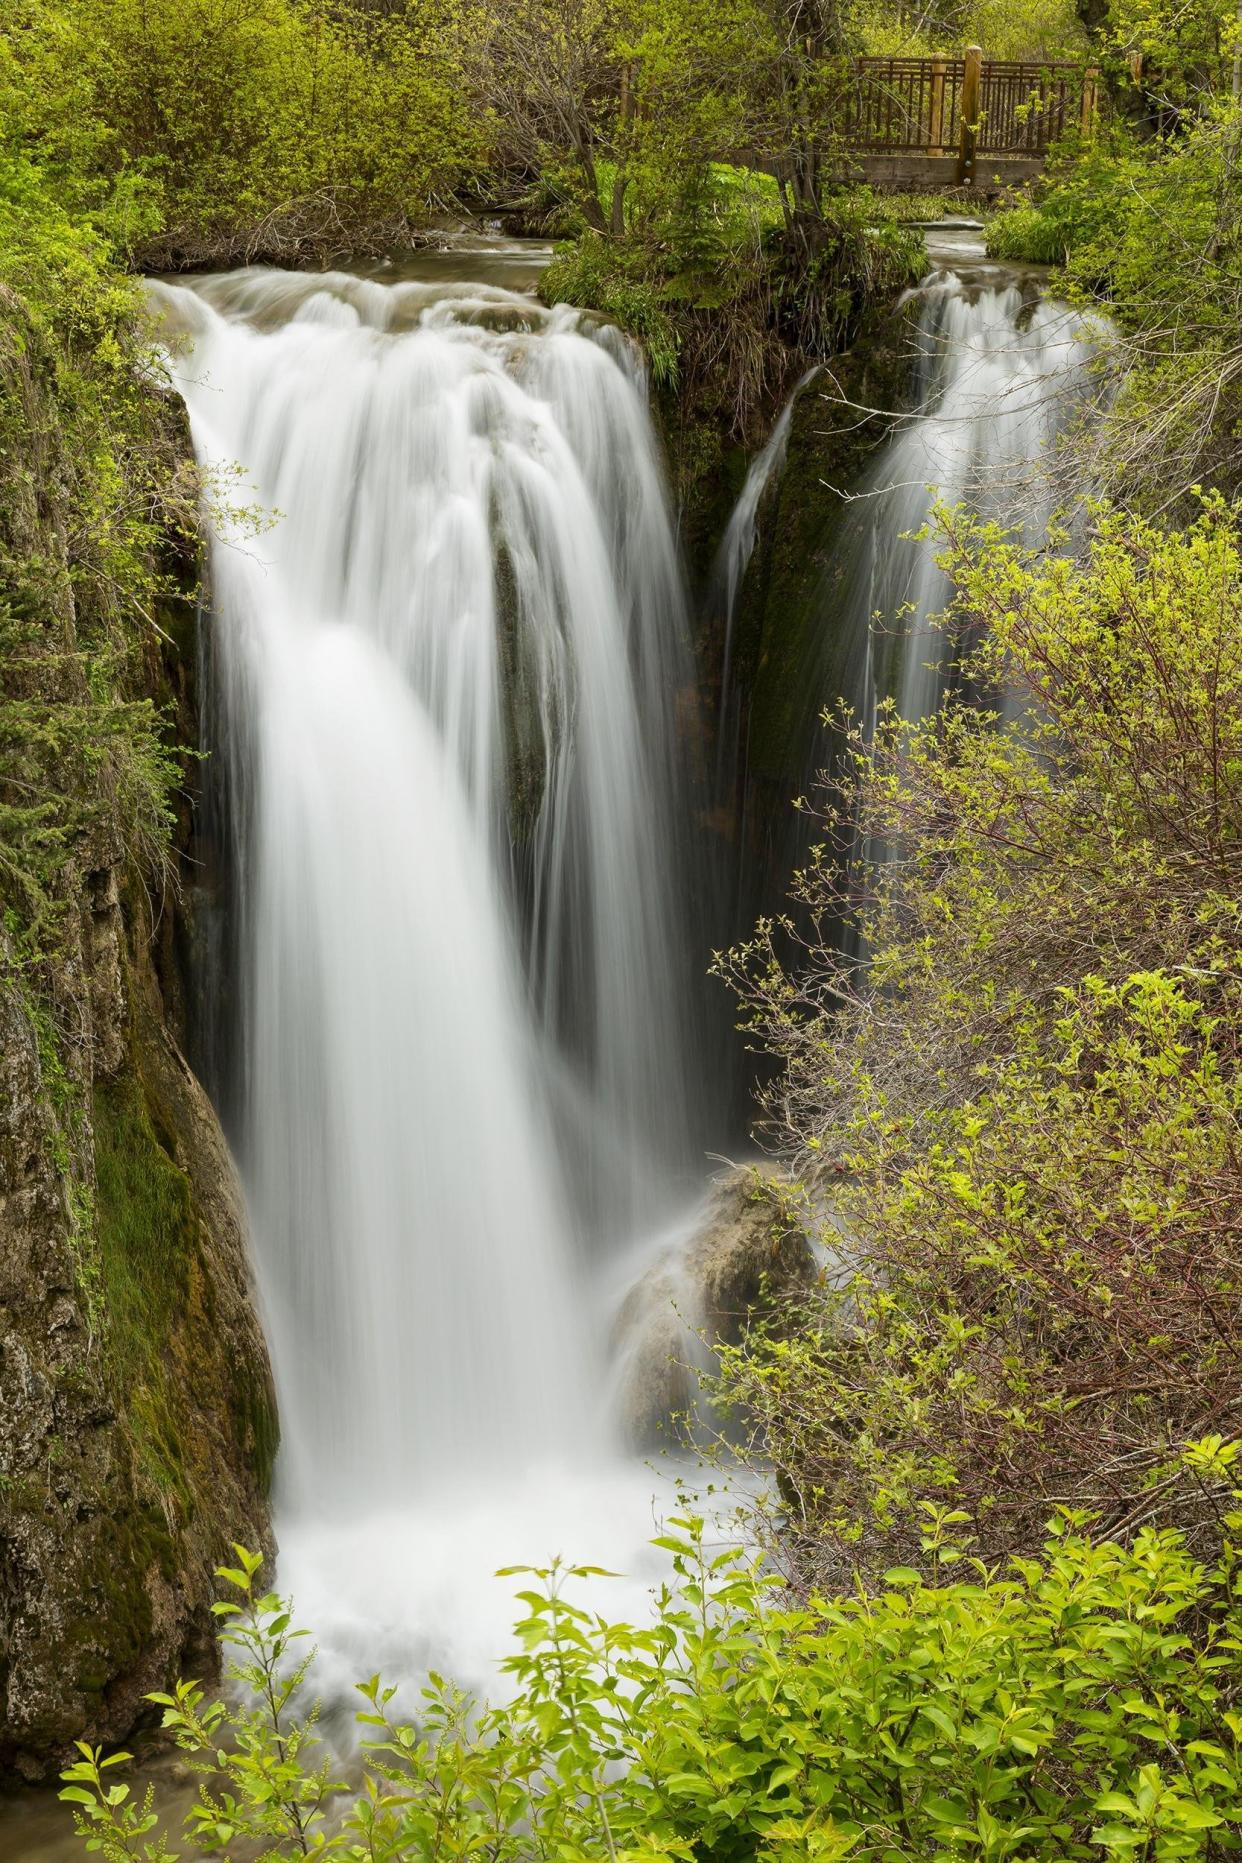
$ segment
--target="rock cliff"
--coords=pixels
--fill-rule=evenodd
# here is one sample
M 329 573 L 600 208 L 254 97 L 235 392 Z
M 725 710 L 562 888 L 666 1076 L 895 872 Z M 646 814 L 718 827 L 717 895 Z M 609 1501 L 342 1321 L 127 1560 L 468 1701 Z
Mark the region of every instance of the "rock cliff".
M 242 1201 L 226 1146 L 210 1104 L 180 1050 L 167 936 L 177 914 L 175 846 L 153 864 L 136 851 L 123 738 L 157 716 L 165 738 L 189 688 L 185 657 L 151 616 L 130 653 L 91 582 L 75 573 L 75 456 L 63 415 L 63 360 L 16 294 L 4 292 L 0 309 L 0 807 L 15 827 L 4 857 L 4 915 L 0 925 L 0 1767 L 31 1778 L 52 1767 L 74 1740 L 125 1737 L 143 1712 L 143 1693 L 212 1663 L 213 1568 L 234 1538 L 267 1543 L 266 1491 L 277 1435 L 268 1359 L 250 1291 Z M 152 414 L 160 445 L 179 445 L 175 409 Z

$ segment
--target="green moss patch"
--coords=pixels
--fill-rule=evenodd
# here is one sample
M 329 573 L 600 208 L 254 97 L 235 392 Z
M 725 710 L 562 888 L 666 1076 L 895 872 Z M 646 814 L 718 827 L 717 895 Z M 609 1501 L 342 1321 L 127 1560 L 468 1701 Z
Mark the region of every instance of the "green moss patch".
M 188 1508 L 192 1502 L 166 1353 L 174 1333 L 187 1315 L 199 1278 L 197 1226 L 190 1182 L 173 1157 L 170 1136 L 162 1128 L 135 1070 L 126 1070 L 118 1080 L 97 1085 L 94 1096 L 97 1249 L 108 1321 L 107 1348 L 127 1398 L 126 1409 L 140 1467 L 164 1490 L 171 1489 Z

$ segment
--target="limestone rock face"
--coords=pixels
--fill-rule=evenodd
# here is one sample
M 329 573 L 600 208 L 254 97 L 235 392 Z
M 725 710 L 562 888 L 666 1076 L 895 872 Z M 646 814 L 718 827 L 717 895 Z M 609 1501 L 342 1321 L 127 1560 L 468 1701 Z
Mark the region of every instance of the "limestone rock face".
M 145 1691 L 166 1686 L 184 1662 L 210 1665 L 213 1570 L 232 1539 L 268 1544 L 266 1489 L 277 1436 L 267 1353 L 252 1305 L 240 1193 L 215 1115 L 168 1029 L 151 961 L 145 899 L 128 902 L 114 869 L 95 865 L 83 877 L 78 937 L 55 967 L 53 1001 L 36 1003 L 14 970 L 0 987 L 0 1765 L 37 1777 L 76 1739 L 113 1740 L 126 1736 L 142 1712 Z
M 240 1194 L 217 1119 L 178 1047 L 173 966 L 157 977 L 151 906 L 144 881 L 126 860 L 124 807 L 97 772 L 93 806 L 69 822 L 50 884 L 58 912 L 48 935 L 33 935 L 16 906 L 0 913 L 0 1775 L 34 1777 L 55 1767 L 77 1738 L 108 1742 L 127 1736 L 143 1713 L 145 1691 L 167 1687 L 184 1663 L 200 1672 L 212 1666 L 213 1569 L 235 1539 L 266 1547 L 270 1535 L 265 1495 L 277 1438 L 269 1364 L 251 1296 Z M 71 440 L 59 425 L 56 363 L 20 298 L 0 285 L 0 609 L 21 619 L 20 650 L 0 660 L 0 689 L 9 700 L 55 708 L 86 699 L 80 648 L 111 625 L 97 582 L 73 576 Z M 167 707 L 192 677 L 194 654 L 129 617 L 127 698 Z M 39 771 L 50 794 L 75 795 L 90 781 L 49 732 Z M 5 803 L 30 794 L 29 770 L 0 772 Z M 164 941 L 178 912 L 170 890 L 158 909 Z M 195 742 L 193 717 L 177 717 L 179 741 Z M 171 430 L 166 443 L 184 460 L 188 441 Z
M 628 1440 L 640 1447 L 668 1441 L 697 1406 L 697 1371 L 711 1367 L 713 1344 L 736 1343 L 755 1318 L 778 1322 L 782 1307 L 815 1279 L 816 1263 L 808 1237 L 791 1225 L 781 1205 L 778 1176 L 767 1170 L 739 1167 L 714 1183 L 695 1226 L 640 1276 L 621 1304 L 615 1327 L 619 1413 Z
M 779 1201 L 780 1178 L 771 1171 L 740 1167 L 713 1186 L 705 1224 L 690 1247 L 686 1270 L 699 1292 L 702 1313 L 709 1332 L 716 1340 L 735 1343 L 755 1316 L 777 1314 L 783 1302 L 812 1282 L 816 1268 L 810 1243 L 802 1232 L 792 1226 Z

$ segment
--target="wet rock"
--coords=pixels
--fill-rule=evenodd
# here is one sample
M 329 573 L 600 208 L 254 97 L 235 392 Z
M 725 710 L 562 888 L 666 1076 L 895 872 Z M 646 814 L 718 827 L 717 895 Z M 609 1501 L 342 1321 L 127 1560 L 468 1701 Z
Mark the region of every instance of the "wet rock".
M 99 810 L 69 838 L 54 883 L 58 913 L 35 958 L 6 913 L 0 933 L 0 1775 L 33 1778 L 53 1770 L 78 1740 L 116 1742 L 150 1712 L 143 1695 L 212 1660 L 213 1571 L 234 1538 L 270 1545 L 266 1488 L 276 1441 L 268 1358 L 252 1303 L 240 1191 L 213 1111 L 178 1049 L 168 997 L 155 972 L 151 904 L 124 851 L 125 825 L 102 791 Z M 23 590 L 25 609 L 39 624 L 19 679 L 47 704 L 80 701 L 79 632 L 98 639 L 111 618 L 87 612 L 93 585 L 70 576 L 63 497 L 65 436 L 58 429 L 53 367 L 19 300 L 0 286 L 0 569 L 37 566 Z M 132 674 L 158 706 L 169 700 L 166 666 Z M 171 898 L 161 906 L 165 925 L 176 916 Z
M 734 1344 L 756 1316 L 778 1316 L 783 1305 L 815 1279 L 815 1260 L 809 1239 L 791 1221 L 780 1195 L 784 1180 L 772 1169 L 738 1168 L 713 1186 L 705 1224 L 689 1250 L 685 1271 L 697 1289 L 706 1326 L 713 1339 Z
M 804 781 L 820 713 L 842 691 L 843 653 L 847 645 L 834 624 L 847 600 L 839 541 L 852 509 L 849 494 L 856 490 L 892 433 L 892 416 L 908 410 L 914 392 L 915 333 L 909 307 L 903 304 L 875 323 L 851 351 L 827 364 L 800 390 L 793 409 L 784 469 L 769 482 L 759 511 L 757 543 L 740 590 L 735 631 L 735 677 L 747 700 L 747 741 L 750 781 L 772 787 L 782 812 Z
M 265 1491 L 275 1445 L 275 1416 L 266 1351 L 252 1303 L 240 1193 L 216 1118 L 165 1026 L 141 911 L 118 951 L 91 961 L 98 892 L 94 877 L 83 893 L 83 962 L 57 966 L 56 985 L 74 1016 L 68 1067 L 29 991 L 17 980 L 0 985 L 0 1765 L 31 1779 L 53 1768 L 75 1739 L 119 1740 L 147 1713 L 143 1696 L 210 1652 L 214 1569 L 233 1538 L 270 1543 Z
M 692 1431 L 699 1401 L 698 1374 L 714 1364 L 714 1345 L 738 1342 L 755 1320 L 780 1325 L 781 1311 L 816 1278 L 816 1262 L 810 1242 L 788 1217 L 780 1193 L 783 1179 L 770 1168 L 749 1167 L 732 1170 L 712 1186 L 697 1223 L 642 1274 L 621 1302 L 614 1329 L 617 1411 L 628 1442 L 647 1447 Z

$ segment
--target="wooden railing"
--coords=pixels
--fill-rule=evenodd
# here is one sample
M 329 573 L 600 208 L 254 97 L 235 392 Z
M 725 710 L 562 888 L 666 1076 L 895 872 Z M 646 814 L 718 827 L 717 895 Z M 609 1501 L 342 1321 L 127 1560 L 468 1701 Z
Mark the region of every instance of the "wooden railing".
M 843 138 L 858 151 L 913 151 L 943 153 L 954 148 L 965 70 L 964 58 L 891 58 L 858 59 L 856 86 L 848 96 L 843 127 Z
M 1099 75 L 1096 67 L 985 59 L 980 47 L 971 47 L 960 57 L 858 59 L 856 81 L 845 103 L 843 138 L 859 154 L 954 157 L 959 181 L 972 181 L 980 157 L 1005 161 L 1042 159 L 1050 145 L 1075 125 L 1089 134 L 1098 108 Z

